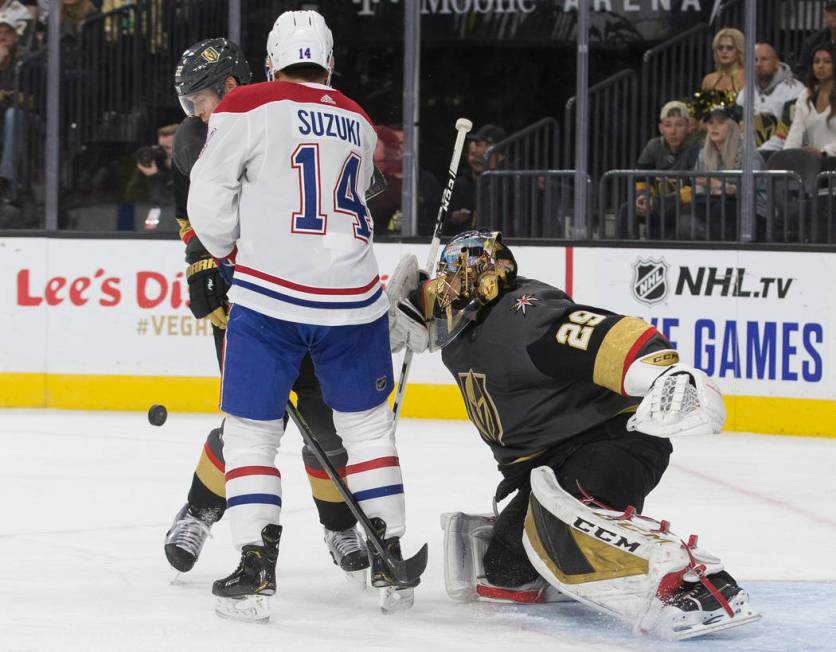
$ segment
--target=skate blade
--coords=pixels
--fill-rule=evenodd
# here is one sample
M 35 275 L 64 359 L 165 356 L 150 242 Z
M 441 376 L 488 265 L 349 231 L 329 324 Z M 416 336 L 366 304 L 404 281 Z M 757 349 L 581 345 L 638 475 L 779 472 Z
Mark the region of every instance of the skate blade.
M 755 611 L 747 614 L 743 613 L 738 614 L 732 619 L 727 617 L 717 622 L 706 625 L 698 625 L 685 631 L 673 632 L 673 636 L 675 640 L 685 640 L 699 637 L 705 635 L 742 626 L 760 620 L 763 616 Z
M 240 598 L 231 598 L 217 597 L 215 612 L 219 617 L 249 623 L 264 624 L 268 622 L 270 617 L 269 596 L 261 595 L 253 595 Z
M 358 587 L 359 589 L 364 591 L 367 587 L 368 583 L 368 568 L 355 571 L 343 571 L 345 577 L 348 582 Z
M 678 640 L 686 640 L 745 625 L 759 620 L 762 616 L 751 607 L 748 600 L 748 596 L 745 591 L 741 592 L 731 600 L 730 605 L 734 613 L 734 617 L 730 617 L 724 610 L 718 610 L 715 616 L 699 623 L 688 623 L 684 621 L 677 622 L 669 622 L 664 628 L 666 632 L 660 632 L 663 638 Z
M 410 609 L 414 603 L 414 588 L 404 588 L 398 589 L 395 587 L 388 586 L 379 589 L 379 601 L 381 612 L 388 615 Z

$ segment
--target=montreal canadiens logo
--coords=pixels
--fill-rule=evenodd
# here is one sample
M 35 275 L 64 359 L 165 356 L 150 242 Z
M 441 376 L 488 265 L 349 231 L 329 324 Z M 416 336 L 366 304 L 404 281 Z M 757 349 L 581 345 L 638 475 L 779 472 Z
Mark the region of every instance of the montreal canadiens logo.
M 633 276 L 632 291 L 634 296 L 638 301 L 651 305 L 663 301 L 667 296 L 669 289 L 667 278 L 668 274 L 668 267 L 665 261 L 660 259 L 640 259 L 633 264 Z

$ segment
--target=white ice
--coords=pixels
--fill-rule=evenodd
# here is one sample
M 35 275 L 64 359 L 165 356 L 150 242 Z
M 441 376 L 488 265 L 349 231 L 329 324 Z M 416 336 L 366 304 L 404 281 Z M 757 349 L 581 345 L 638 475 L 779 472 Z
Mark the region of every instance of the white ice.
M 214 616 L 210 582 L 232 570 L 238 561 L 225 521 L 218 524 L 195 569 L 176 580 L 162 552 L 163 535 L 184 499 L 206 433 L 220 421 L 216 416 L 173 414 L 162 428 L 150 427 L 143 414 L 0 410 L 0 493 L 0 650 L 369 650 L 373 649 L 502 650 L 539 648 L 546 650 L 833 650 L 836 646 L 836 515 L 833 508 L 836 440 L 734 434 L 676 441 L 671 467 L 644 507 L 647 514 L 668 519 L 678 534 L 700 533 L 701 546 L 721 556 L 765 616 L 761 622 L 702 639 L 674 644 L 635 637 L 621 624 L 576 604 L 521 606 L 453 603 L 443 590 L 439 515 L 446 511 L 488 511 L 498 475 L 486 446 L 466 422 L 405 420 L 400 426 L 398 439 L 407 493 L 408 531 L 403 548 L 411 555 L 423 541 L 430 544 L 430 561 L 411 611 L 391 616 L 379 614 L 375 593 L 361 591 L 341 577 L 327 554 L 302 465 L 299 436 L 290 427 L 278 459 L 284 481 L 283 535 L 272 621 L 266 627 L 226 621 Z

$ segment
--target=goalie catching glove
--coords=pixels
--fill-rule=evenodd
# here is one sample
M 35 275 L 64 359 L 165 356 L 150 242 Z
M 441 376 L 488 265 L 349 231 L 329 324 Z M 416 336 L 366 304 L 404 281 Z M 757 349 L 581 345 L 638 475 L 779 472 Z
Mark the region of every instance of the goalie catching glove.
M 718 434 L 722 431 L 726 413 L 721 392 L 715 383 L 702 371 L 677 362 L 665 367 L 659 374 L 660 362 L 669 354 L 673 360 L 677 358 L 674 351 L 658 351 L 636 360 L 630 367 L 624 379 L 624 391 L 629 395 L 644 397 L 637 410 L 627 423 L 627 429 L 659 437 L 668 437 L 690 435 Z
M 215 327 L 225 329 L 228 321 L 228 305 L 226 295 L 228 287 L 215 260 L 210 257 L 205 257 L 189 265 L 187 272 L 187 277 L 189 292 L 190 310 L 197 319 L 208 318 Z
M 405 348 L 415 353 L 421 353 L 427 350 L 429 338 L 428 330 L 424 319 L 421 313 L 409 300 L 409 295 L 417 289 L 421 281 L 426 279 L 426 274 L 419 269 L 417 259 L 414 254 L 406 254 L 400 260 L 395 270 L 390 277 L 386 287 L 386 293 L 390 303 L 389 314 L 390 344 L 391 351 L 395 353 Z

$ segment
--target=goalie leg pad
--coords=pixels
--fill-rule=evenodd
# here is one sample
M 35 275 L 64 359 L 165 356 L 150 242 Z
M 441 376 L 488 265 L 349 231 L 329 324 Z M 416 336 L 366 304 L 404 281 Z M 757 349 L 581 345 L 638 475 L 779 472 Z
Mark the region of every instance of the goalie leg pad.
M 491 515 L 475 515 L 458 512 L 441 514 L 441 525 L 444 532 L 444 570 L 445 588 L 450 599 L 466 602 L 478 600 L 483 601 L 522 604 L 535 604 L 547 602 L 562 602 L 568 599 L 552 587 L 541 577 L 537 576 L 533 581 L 512 588 L 493 585 L 485 578 L 484 558 L 494 534 L 495 517 Z
M 477 600 L 479 596 L 477 592 L 477 583 L 484 575 L 483 559 L 493 534 L 495 519 L 494 515 L 474 515 L 458 512 L 441 514 L 441 525 L 444 532 L 444 574 L 445 588 L 449 597 L 454 600 L 467 602 Z
M 591 508 L 565 492 L 558 483 L 552 470 L 547 467 L 539 467 L 531 472 L 532 491 L 522 541 L 532 564 L 549 583 L 568 596 L 620 619 L 632 626 L 637 633 L 650 632 L 664 638 L 681 638 L 670 598 L 679 591 L 685 582 L 700 582 L 706 577 L 724 570 L 720 560 L 697 548 L 695 536 L 686 544 L 669 531 L 668 524 L 639 516 L 631 507 L 622 512 Z M 748 622 L 758 617 L 751 609 L 743 610 L 741 603 L 724 609 L 726 625 L 721 626 L 715 615 L 702 612 L 688 623 L 691 637 Z M 700 632 L 702 626 L 712 628 Z

